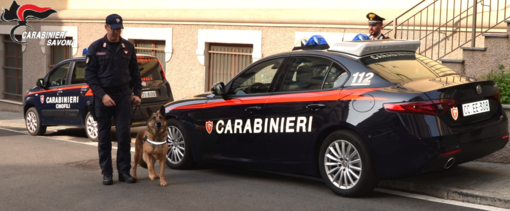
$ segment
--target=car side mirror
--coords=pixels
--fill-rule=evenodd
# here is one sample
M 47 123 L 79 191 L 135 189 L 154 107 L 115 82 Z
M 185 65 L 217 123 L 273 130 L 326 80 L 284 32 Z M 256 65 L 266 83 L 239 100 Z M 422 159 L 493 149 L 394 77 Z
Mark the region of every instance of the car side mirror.
M 36 85 L 37 86 L 43 88 L 45 88 L 44 83 L 44 79 L 40 78 L 38 80 L 37 78 Z
M 211 90 L 214 95 L 223 95 L 227 94 L 225 92 L 225 86 L 223 82 L 220 82 L 212 86 Z

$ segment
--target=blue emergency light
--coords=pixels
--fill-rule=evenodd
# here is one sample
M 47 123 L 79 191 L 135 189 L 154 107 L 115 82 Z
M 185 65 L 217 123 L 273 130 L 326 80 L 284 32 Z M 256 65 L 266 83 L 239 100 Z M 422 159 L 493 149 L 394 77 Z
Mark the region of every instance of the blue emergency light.
M 359 33 L 361 34 L 357 34 L 352 41 L 359 41 L 366 40 L 370 40 L 369 36 L 368 36 L 365 34 Z
M 303 46 L 308 42 L 308 38 L 304 37 L 300 39 L 295 43 L 295 44 L 292 50 L 293 51 L 298 50 L 302 50 L 302 46 Z
M 306 43 L 302 48 L 304 50 L 324 50 L 329 49 L 330 46 L 329 45 L 324 38 L 320 35 L 313 35 Z
M 88 52 L 88 48 L 84 48 L 82 54 L 82 56 L 86 56 L 87 52 Z

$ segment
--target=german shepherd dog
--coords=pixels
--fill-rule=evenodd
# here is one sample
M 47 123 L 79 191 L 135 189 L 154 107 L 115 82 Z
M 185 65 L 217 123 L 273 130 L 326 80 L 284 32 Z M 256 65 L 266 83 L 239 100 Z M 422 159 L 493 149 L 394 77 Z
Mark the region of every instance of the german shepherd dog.
M 166 186 L 167 184 L 164 177 L 164 172 L 166 160 L 166 155 L 168 151 L 168 146 L 167 139 L 168 133 L 165 115 L 165 110 L 163 106 L 161 106 L 160 110 L 154 113 L 150 108 L 147 108 L 147 127 L 138 132 L 135 143 L 135 149 L 134 164 L 132 168 L 132 177 L 137 178 L 137 164 L 145 168 L 148 168 L 149 178 L 153 180 L 160 177 L 160 186 Z M 159 160 L 160 174 L 156 173 L 154 166 L 156 160 Z M 141 158 L 143 154 L 144 159 Z

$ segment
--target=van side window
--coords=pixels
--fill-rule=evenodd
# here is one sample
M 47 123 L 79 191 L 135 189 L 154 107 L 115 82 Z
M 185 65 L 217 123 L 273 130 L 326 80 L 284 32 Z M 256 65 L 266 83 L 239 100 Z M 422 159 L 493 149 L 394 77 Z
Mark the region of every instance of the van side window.
M 73 74 L 71 78 L 71 84 L 75 84 L 86 83 L 85 80 L 85 63 L 83 62 L 76 62 L 74 67 Z
M 54 69 L 54 70 L 49 77 L 48 84 L 49 87 L 60 86 L 67 85 L 66 80 L 70 62 L 65 64 L 63 64 Z

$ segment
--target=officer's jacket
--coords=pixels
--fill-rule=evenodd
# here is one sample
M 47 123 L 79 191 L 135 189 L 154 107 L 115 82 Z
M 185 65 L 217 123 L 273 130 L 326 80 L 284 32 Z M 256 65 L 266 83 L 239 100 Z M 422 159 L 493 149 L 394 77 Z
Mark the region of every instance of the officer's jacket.
M 135 51 L 133 44 L 121 37 L 118 47 L 115 50 L 107 41 L 106 34 L 103 38 L 99 39 L 91 44 L 88 49 L 86 61 L 85 76 L 85 80 L 94 93 L 96 95 L 101 99 L 106 93 L 104 88 L 109 88 L 120 87 L 128 84 L 133 89 L 134 95 L 141 97 L 141 91 L 142 87 L 140 74 Z

